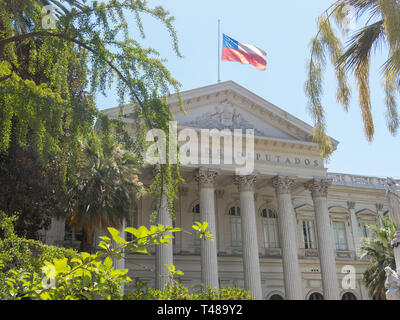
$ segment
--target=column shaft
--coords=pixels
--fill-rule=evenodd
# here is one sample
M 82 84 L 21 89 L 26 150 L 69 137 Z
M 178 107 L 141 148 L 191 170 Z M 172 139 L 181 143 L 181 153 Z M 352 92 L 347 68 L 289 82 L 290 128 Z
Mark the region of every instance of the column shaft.
M 262 300 L 262 293 L 258 246 L 254 196 L 253 185 L 255 180 L 255 176 L 236 176 L 236 182 L 239 186 L 240 198 L 240 205 L 242 232 L 242 242 L 245 289 L 251 291 L 254 300 Z
M 339 300 L 339 291 L 336 266 L 335 250 L 333 230 L 331 225 L 327 202 L 327 198 L 328 186 L 330 185 L 331 181 L 327 179 L 316 179 L 307 184 L 307 188 L 311 190 L 314 207 L 317 231 L 318 239 L 318 245 L 320 262 L 322 277 L 322 281 L 324 296 L 325 300 Z
M 298 258 L 298 247 L 296 238 L 296 222 L 291 198 L 290 189 L 295 182 L 294 178 L 277 176 L 272 181 L 276 192 L 277 204 L 278 209 L 279 229 L 282 252 L 283 268 L 284 276 L 285 294 L 286 300 L 303 300 L 303 293 L 301 275 Z
M 202 282 L 206 287 L 209 286 L 212 288 L 219 288 L 218 269 L 217 244 L 216 219 L 215 218 L 215 196 L 214 183 L 217 172 L 209 170 L 199 170 L 197 174 L 196 178 L 199 183 L 200 207 L 200 218 L 201 222 L 208 222 L 208 231 L 212 233 L 214 240 L 204 237 L 201 240 L 201 276 Z
M 156 289 L 164 289 L 169 282 L 169 272 L 166 266 L 168 264 L 173 264 L 173 247 L 172 242 L 167 245 L 161 244 L 156 246 Z M 168 203 L 167 198 L 163 194 L 161 202 L 161 207 L 158 214 L 158 224 L 172 226 L 173 224 L 171 215 L 168 209 Z

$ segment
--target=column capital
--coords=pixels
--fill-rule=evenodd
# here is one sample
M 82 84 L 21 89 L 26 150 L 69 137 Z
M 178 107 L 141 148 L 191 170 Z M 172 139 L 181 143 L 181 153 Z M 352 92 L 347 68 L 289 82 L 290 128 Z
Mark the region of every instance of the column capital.
M 199 183 L 200 186 L 205 187 L 210 187 L 214 186 L 215 180 L 218 174 L 218 172 L 214 170 L 203 168 L 198 168 L 200 169 L 196 170 L 195 176 L 195 180 Z
M 250 175 L 244 176 L 240 175 L 236 175 L 235 177 L 234 175 L 234 184 L 238 185 L 239 191 L 252 191 L 254 187 L 254 184 L 256 181 L 257 176 L 255 175 Z
M 317 178 L 305 183 L 305 188 L 311 191 L 312 197 L 326 197 L 328 193 L 328 188 L 332 183 L 332 179 L 322 178 Z
M 355 208 L 355 204 L 356 206 L 355 202 L 351 201 L 348 201 L 347 204 L 348 209 L 350 210 L 354 210 Z
M 291 193 L 291 189 L 294 184 L 296 180 L 296 177 L 282 176 L 277 176 L 272 179 L 272 184 L 278 194 L 289 194 Z

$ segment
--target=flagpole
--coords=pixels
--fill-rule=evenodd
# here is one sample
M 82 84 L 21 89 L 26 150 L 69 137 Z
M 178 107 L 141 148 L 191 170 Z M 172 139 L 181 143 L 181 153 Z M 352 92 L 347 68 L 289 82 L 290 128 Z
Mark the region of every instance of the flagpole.
M 220 19 L 218 19 L 218 83 L 221 82 L 220 73 Z

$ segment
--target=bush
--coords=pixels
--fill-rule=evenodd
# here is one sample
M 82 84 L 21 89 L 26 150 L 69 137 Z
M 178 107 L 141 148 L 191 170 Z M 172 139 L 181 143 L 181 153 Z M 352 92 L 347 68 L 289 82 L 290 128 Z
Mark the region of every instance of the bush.
M 253 300 L 250 292 L 238 287 L 229 287 L 217 289 L 213 289 L 209 287 L 201 287 L 197 294 L 192 287 L 192 293 L 189 293 L 189 289 L 182 284 L 175 281 L 171 281 L 172 283 L 163 290 L 154 290 L 148 287 L 147 285 L 136 278 L 130 292 L 124 295 L 123 299 L 126 300 Z
M 66 300 L 71 299 L 122 299 L 121 285 L 131 280 L 126 276 L 127 270 L 116 270 L 112 268 L 112 260 L 110 256 L 106 256 L 101 252 L 91 255 L 85 252 L 79 253 L 74 250 L 45 245 L 40 242 L 19 237 L 14 233 L 13 224 L 17 217 L 9 217 L 0 210 L 0 227 L 2 236 L 0 238 L 0 300 L 37 299 Z
M 10 217 L 0 211 L 0 300 L 20 300 L 24 299 L 39 300 L 96 300 L 100 299 L 127 300 L 248 300 L 252 299 L 249 292 L 236 287 L 216 289 L 202 287 L 199 293 L 189 293 L 189 289 L 182 284 L 173 280 L 175 275 L 183 275 L 182 271 L 176 270 L 174 265 L 167 265 L 170 272 L 170 285 L 163 290 L 152 290 L 137 278 L 132 284 L 133 291 L 125 295 L 122 294 L 122 286 L 133 282 L 127 275 L 128 270 L 113 269 L 113 259 L 121 259 L 121 251 L 147 253 L 148 246 L 169 244 L 173 237 L 170 233 L 181 231 L 180 229 L 159 225 L 148 229 L 143 226 L 137 229 L 128 227 L 124 231 L 133 235 L 134 240 L 127 242 L 115 228 L 108 228 L 111 237 L 102 236 L 99 246 L 102 250 L 93 254 L 52 246 L 48 246 L 38 241 L 26 239 L 15 235 L 13 223 L 17 220 L 16 216 Z M 208 224 L 198 224 L 192 227 L 200 233 L 200 237 L 213 238 L 206 229 Z

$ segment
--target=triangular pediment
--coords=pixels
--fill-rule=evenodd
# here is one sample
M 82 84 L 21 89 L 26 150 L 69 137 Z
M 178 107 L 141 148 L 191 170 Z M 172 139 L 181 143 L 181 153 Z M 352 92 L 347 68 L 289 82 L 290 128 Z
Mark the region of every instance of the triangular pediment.
M 229 81 L 209 86 L 182 92 L 183 105 L 187 113 L 185 114 L 179 110 L 177 98 L 173 96 L 168 99 L 170 105 L 180 126 L 214 129 L 243 129 L 254 129 L 255 135 L 268 138 L 274 138 L 292 141 L 312 143 L 312 127 L 306 123 L 283 110 L 232 81 Z M 338 142 L 331 138 L 334 148 L 337 146 Z
M 168 96 L 168 102 L 180 127 L 191 127 L 223 130 L 224 129 L 240 129 L 244 130 L 249 129 L 254 129 L 256 137 L 277 140 L 281 142 L 306 143 L 309 148 L 312 145 L 316 146 L 313 142 L 312 126 L 295 117 L 264 99 L 232 81 L 227 81 L 216 84 L 191 90 L 181 92 L 181 97 L 186 114 L 180 108 L 177 95 Z M 113 108 L 102 111 L 110 117 L 117 117 L 120 108 Z M 124 110 L 126 122 L 129 122 L 129 116 L 130 110 L 134 107 L 129 107 Z M 331 138 L 332 144 L 335 150 L 339 142 Z
M 227 129 L 232 130 L 237 129 L 241 129 L 244 131 L 247 129 L 253 129 L 256 136 L 301 140 L 302 139 L 284 130 L 278 126 L 263 119 L 248 111 L 244 107 L 226 100 L 220 102 L 211 104 L 207 106 L 202 106 L 198 108 L 192 108 L 187 116 L 176 115 L 176 117 L 180 126 L 184 126 L 200 128 L 216 129 L 220 130 Z

